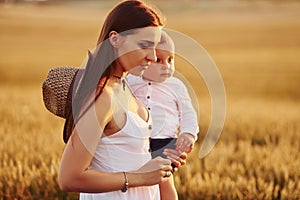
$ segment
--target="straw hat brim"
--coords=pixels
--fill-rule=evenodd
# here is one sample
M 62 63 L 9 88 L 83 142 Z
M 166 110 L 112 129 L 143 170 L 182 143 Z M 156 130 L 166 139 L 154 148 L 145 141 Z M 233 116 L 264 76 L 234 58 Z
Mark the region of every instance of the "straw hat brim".
M 72 111 L 72 101 L 79 82 L 84 72 L 85 69 L 66 66 L 62 66 L 64 67 L 59 67 L 50 69 L 47 76 L 42 85 L 42 89 L 44 105 L 49 111 L 55 115 L 60 117 L 66 119 L 64 127 L 63 139 L 66 143 L 72 131 L 73 118 Z

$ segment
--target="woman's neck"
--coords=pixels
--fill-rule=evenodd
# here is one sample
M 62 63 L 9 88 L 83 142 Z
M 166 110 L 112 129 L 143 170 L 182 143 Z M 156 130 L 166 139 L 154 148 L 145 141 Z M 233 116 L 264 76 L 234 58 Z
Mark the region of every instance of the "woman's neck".
M 115 62 L 111 69 L 111 76 L 117 78 L 119 77 L 120 78 L 124 76 L 126 72 L 124 71 L 122 66 L 117 62 Z

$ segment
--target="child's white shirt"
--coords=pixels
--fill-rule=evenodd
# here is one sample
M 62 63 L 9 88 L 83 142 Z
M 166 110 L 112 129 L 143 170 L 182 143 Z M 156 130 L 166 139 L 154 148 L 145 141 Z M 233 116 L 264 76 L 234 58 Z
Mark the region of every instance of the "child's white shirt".
M 141 77 L 128 74 L 127 79 L 129 86 L 134 94 L 144 105 L 148 110 L 152 118 L 153 122 L 153 128 L 151 134 L 151 138 L 174 138 L 183 133 L 191 133 L 197 140 L 197 135 L 199 131 L 197 116 L 194 108 L 193 108 L 189 94 L 184 84 L 178 78 L 172 77 L 161 83 L 154 82 L 145 80 Z

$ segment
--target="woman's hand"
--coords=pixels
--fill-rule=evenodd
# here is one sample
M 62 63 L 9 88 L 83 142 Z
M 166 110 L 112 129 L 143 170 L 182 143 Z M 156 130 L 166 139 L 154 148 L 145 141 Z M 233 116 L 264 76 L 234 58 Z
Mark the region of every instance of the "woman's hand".
M 159 157 L 157 157 L 149 161 L 140 168 L 137 170 L 129 174 L 129 176 L 134 176 L 134 174 L 139 175 L 140 175 L 140 181 L 142 181 L 142 183 L 136 183 L 138 185 L 144 185 L 149 186 L 153 185 L 158 184 L 167 180 L 171 175 L 172 168 L 170 159 L 166 159 Z M 136 178 L 132 180 L 137 180 L 137 178 Z M 135 184 L 135 182 L 134 184 L 133 182 L 133 187 Z
M 164 149 L 163 154 L 171 161 L 173 166 L 174 166 L 173 170 L 174 172 L 178 171 L 178 167 L 179 168 L 186 164 L 187 157 L 187 153 L 186 152 L 180 153 L 179 151 L 172 149 Z M 192 150 L 193 146 L 190 147 L 189 152 Z

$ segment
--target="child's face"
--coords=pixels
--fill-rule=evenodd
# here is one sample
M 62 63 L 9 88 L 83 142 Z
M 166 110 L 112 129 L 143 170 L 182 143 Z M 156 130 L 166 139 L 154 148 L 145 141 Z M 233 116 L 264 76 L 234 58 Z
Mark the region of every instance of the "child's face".
M 144 72 L 143 74 L 143 78 L 154 82 L 162 82 L 166 80 L 167 78 L 171 77 L 174 73 L 175 68 L 174 65 L 174 53 L 169 51 L 158 49 L 156 49 L 156 54 L 157 58 L 156 62 L 152 62 L 149 66 Z

